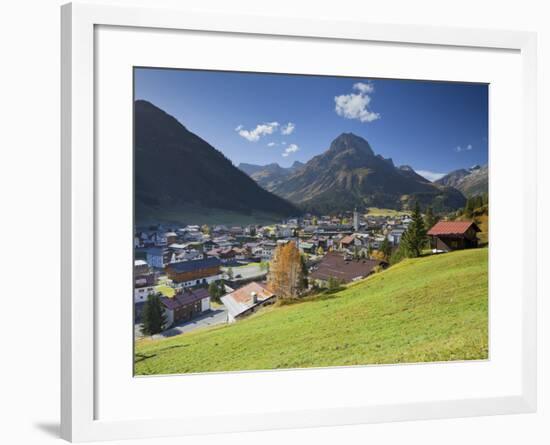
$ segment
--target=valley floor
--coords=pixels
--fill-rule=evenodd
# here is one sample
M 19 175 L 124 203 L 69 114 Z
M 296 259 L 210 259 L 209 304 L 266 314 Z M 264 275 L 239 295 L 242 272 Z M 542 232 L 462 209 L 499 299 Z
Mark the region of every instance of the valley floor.
M 162 340 L 143 339 L 136 342 L 135 361 L 135 373 L 139 375 L 292 368 L 488 359 L 488 249 L 482 248 L 431 256 L 405 261 L 352 285 L 337 293 L 285 306 L 269 307 L 250 317 L 235 324 L 209 328 Z

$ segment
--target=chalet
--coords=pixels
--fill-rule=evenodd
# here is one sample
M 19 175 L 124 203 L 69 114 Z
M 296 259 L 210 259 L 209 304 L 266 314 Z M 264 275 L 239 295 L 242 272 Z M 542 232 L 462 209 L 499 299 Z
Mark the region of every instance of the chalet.
M 362 259 L 356 260 L 348 259 L 339 253 L 335 252 L 329 252 L 324 257 L 319 264 L 315 267 L 308 277 L 322 286 L 326 286 L 330 277 L 337 279 L 344 284 L 364 278 L 371 274 L 377 266 L 385 267 L 387 264 L 383 261 L 368 259 Z
M 168 232 L 166 233 L 165 234 L 166 242 L 168 245 L 172 244 L 177 243 L 178 236 L 177 233 L 173 232 Z
M 234 261 L 238 257 L 236 256 L 242 255 L 242 249 L 239 249 L 231 247 L 219 247 L 211 250 L 207 252 L 207 257 L 214 257 L 219 259 L 222 263 L 226 263 Z
M 340 249 L 347 249 L 355 245 L 355 236 L 353 235 L 346 235 L 348 236 L 344 236 L 340 241 Z
M 168 264 L 165 269 L 168 277 L 172 280 L 176 287 L 189 287 L 209 284 L 213 281 L 218 280 L 222 278 L 220 267 L 221 263 L 219 259 L 211 257 L 207 259 L 186 261 Z
M 189 250 L 174 251 L 170 262 L 172 263 L 184 261 L 189 261 L 203 259 L 205 254 L 195 249 L 187 249 Z
M 187 242 L 194 242 L 201 243 L 204 239 L 204 234 L 201 232 L 197 230 L 186 230 L 186 231 L 183 236 L 183 239 Z
M 276 236 L 279 238 L 288 238 L 294 236 L 294 232 L 295 228 L 291 226 L 287 225 L 278 225 L 276 228 Z
M 145 274 L 150 272 L 150 268 L 146 261 L 140 259 L 136 259 L 134 262 L 134 274 L 136 275 Z
M 234 226 L 230 228 L 229 231 L 231 235 L 236 236 L 243 235 L 244 233 L 244 231 L 242 227 L 238 226 Z
M 217 225 L 212 229 L 213 233 L 218 234 L 225 234 L 229 231 L 227 227 L 224 225 Z
M 222 297 L 221 300 L 227 309 L 228 311 L 228 322 L 234 322 L 239 319 L 254 312 L 260 307 L 275 302 L 275 296 L 266 286 L 256 282 L 252 282 Z
M 477 233 L 481 231 L 478 226 L 472 221 L 439 221 L 427 233 L 430 239 L 430 245 L 434 252 L 445 252 L 455 250 L 470 248 L 474 248 L 478 246 Z
M 200 226 L 198 225 L 187 225 L 184 229 L 185 231 L 190 232 L 198 232 L 200 230 Z
M 395 246 L 399 244 L 400 244 L 402 237 L 406 230 L 406 228 L 402 227 L 394 227 L 389 233 L 387 237 L 389 242 L 393 244 Z
M 300 241 L 299 244 L 299 248 L 302 252 L 311 254 L 315 253 L 315 250 L 316 244 L 312 242 L 308 242 Z
M 223 235 L 223 236 L 216 237 L 212 240 L 215 245 L 219 247 L 231 247 L 234 243 L 235 239 L 234 238 L 227 235 Z
M 267 261 L 271 260 L 277 246 L 277 243 L 269 241 L 265 241 L 260 244 L 261 249 L 260 256 L 262 260 Z
M 158 233 L 154 230 L 149 230 L 145 231 L 140 231 L 135 233 L 134 240 L 134 247 L 144 247 L 161 246 L 166 244 L 166 238 Z
M 154 232 L 151 236 L 154 240 L 154 244 L 157 246 L 166 246 L 167 242 L 166 233 L 161 231 L 156 231 L 158 232 Z
M 144 260 L 134 260 L 134 303 L 140 303 L 147 300 L 148 295 L 155 292 L 156 279 L 156 275 Z
M 177 293 L 172 297 L 161 297 L 160 299 L 163 306 L 164 306 L 166 319 L 166 327 L 170 327 L 172 325 L 181 321 L 189 321 L 204 312 L 210 310 L 210 296 L 207 290 L 203 288 L 198 288 L 200 289 L 190 290 L 186 289 Z

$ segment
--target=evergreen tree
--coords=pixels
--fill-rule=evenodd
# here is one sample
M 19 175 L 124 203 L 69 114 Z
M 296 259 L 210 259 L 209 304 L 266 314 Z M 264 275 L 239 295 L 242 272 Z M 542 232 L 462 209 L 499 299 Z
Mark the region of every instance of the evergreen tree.
M 384 258 L 387 259 L 390 257 L 392 250 L 392 248 L 387 236 L 386 236 L 380 246 L 380 250 L 383 254 Z
M 218 302 L 220 302 L 220 298 L 225 294 L 225 289 L 222 281 L 218 282 L 214 281 L 209 284 L 208 291 L 213 301 Z
M 228 276 L 229 280 L 232 280 L 234 275 L 233 270 L 233 268 L 231 267 L 229 267 L 226 272 L 227 276 Z
M 402 242 L 399 247 L 395 250 L 393 252 L 389 259 L 389 261 L 390 265 L 394 265 L 398 263 L 406 257 L 404 250 L 405 251 L 403 244 Z
M 416 202 L 412 217 L 412 221 L 403 235 L 401 241 L 401 246 L 404 250 L 403 252 L 407 257 L 414 258 L 420 256 L 421 252 L 427 241 L 427 231 L 424 224 L 424 221 L 421 214 L 418 202 Z
M 475 209 L 478 209 L 482 207 L 483 205 L 483 199 L 482 195 L 477 195 L 474 201 Z
M 158 294 L 149 294 L 143 308 L 141 329 L 144 334 L 151 336 L 160 332 L 165 328 L 166 318 L 164 314 L 164 310 Z
M 303 289 L 307 289 L 308 287 L 308 275 L 309 271 L 307 265 L 306 256 L 303 254 L 301 254 L 300 261 L 301 261 L 301 265 L 302 283 Z
M 426 210 L 425 219 L 425 226 L 428 230 L 432 228 L 438 221 L 439 219 L 438 217 L 434 215 L 433 210 L 431 206 L 428 206 Z
M 471 218 L 473 214 L 473 212 L 475 208 L 475 203 L 472 197 L 467 199 L 465 210 L 464 213 L 468 218 Z

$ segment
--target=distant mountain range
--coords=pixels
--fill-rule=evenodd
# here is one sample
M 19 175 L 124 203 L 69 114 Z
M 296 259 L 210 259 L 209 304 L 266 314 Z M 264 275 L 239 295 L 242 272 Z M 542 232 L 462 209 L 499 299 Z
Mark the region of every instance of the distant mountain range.
M 465 205 L 465 199 L 461 192 L 451 187 L 432 183 L 418 174 L 409 166 L 396 167 L 391 159 L 375 154 L 368 142 L 364 139 L 351 133 L 344 133 L 337 137 L 331 144 L 329 149 L 309 161 L 292 172 L 285 172 L 284 176 L 270 182 L 270 191 L 294 203 L 305 211 L 317 213 L 326 213 L 351 210 L 355 207 L 362 208 L 369 206 L 398 209 L 409 208 L 415 200 L 423 206 L 432 205 L 436 211 L 454 210 Z M 260 179 L 256 179 L 262 170 L 256 170 L 252 175 L 261 185 Z
M 459 169 L 451 172 L 435 182 L 436 184 L 453 187 L 459 190 L 467 197 L 488 193 L 488 165 L 482 166 L 477 165 L 467 169 Z
M 256 211 L 282 216 L 296 215 L 300 212 L 294 205 L 262 188 L 246 174 L 233 165 L 224 155 L 198 136 L 189 131 L 173 117 L 149 102 L 139 99 L 134 105 L 135 133 L 135 214 L 137 223 L 156 212 L 162 214 L 174 208 L 190 207 L 227 210 L 248 214 Z
M 245 163 L 240 163 L 238 167 L 240 169 L 247 174 L 261 186 L 270 191 L 274 189 L 290 175 L 304 166 L 305 164 L 295 160 L 291 167 L 285 168 L 276 163 L 268 164 L 264 166 Z
M 483 181 L 476 181 L 484 167 L 472 170 L 467 174 L 457 173 L 451 178 L 444 177 L 436 183 L 428 181 L 408 166 L 396 167 L 392 160 L 375 153 L 366 140 L 351 133 L 340 134 L 331 144 L 329 149 L 305 163 L 295 162 L 290 168 L 284 168 L 275 163 L 264 166 L 241 163 L 237 169 L 223 154 L 197 135 L 192 133 L 173 117 L 149 102 L 139 99 L 135 104 L 135 209 L 136 221 L 177 208 L 221 209 L 248 215 L 261 212 L 281 217 L 300 214 L 305 211 L 321 214 L 338 212 L 371 206 L 398 209 L 410 208 L 414 201 L 419 201 L 423 207 L 430 205 L 437 211 L 453 210 L 465 206 L 465 197 L 457 188 L 472 190 Z

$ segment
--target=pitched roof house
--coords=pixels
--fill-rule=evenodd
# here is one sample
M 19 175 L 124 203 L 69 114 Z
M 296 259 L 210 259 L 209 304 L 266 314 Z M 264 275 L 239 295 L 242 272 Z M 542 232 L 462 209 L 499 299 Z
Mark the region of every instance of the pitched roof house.
M 232 322 L 241 317 L 251 314 L 258 308 L 266 304 L 274 303 L 275 296 L 268 288 L 268 287 L 257 282 L 252 282 L 222 297 L 221 300 L 228 310 L 228 321 Z
M 166 321 L 167 328 L 168 327 L 180 321 L 186 321 L 194 318 L 201 313 L 210 309 L 210 295 L 207 290 L 203 288 L 191 290 L 185 290 L 177 293 L 172 297 L 161 297 L 160 300 L 165 309 Z
M 480 231 L 479 227 L 472 221 L 439 221 L 427 233 L 430 238 L 431 248 L 435 251 L 443 252 L 447 251 L 470 248 L 474 248 L 478 246 L 478 242 L 476 234 Z
M 366 277 L 372 273 L 375 267 L 380 266 L 386 266 L 385 262 L 379 260 L 365 259 L 353 260 L 347 259 L 339 253 L 335 252 L 328 252 L 322 260 L 309 276 L 314 280 L 326 283 L 330 277 L 338 279 L 343 283 L 348 283 Z
M 204 284 L 210 284 L 210 282 L 217 280 L 221 278 L 221 272 L 220 267 L 221 263 L 219 259 L 214 257 L 197 260 L 192 260 L 168 264 L 165 269 L 168 276 L 176 285 L 186 287 Z

